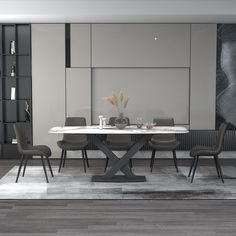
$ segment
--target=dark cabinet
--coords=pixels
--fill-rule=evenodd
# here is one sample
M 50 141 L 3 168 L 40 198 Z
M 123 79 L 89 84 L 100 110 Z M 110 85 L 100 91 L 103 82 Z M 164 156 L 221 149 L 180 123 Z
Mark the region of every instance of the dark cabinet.
M 14 158 L 19 157 L 16 146 L 16 139 L 13 127 L 15 122 L 21 122 L 25 124 L 27 132 L 28 143 L 32 143 L 32 119 L 31 115 L 32 105 L 32 83 L 31 60 L 31 28 L 29 24 L 1 24 L 0 27 L 0 134 L 1 154 L 1 158 Z

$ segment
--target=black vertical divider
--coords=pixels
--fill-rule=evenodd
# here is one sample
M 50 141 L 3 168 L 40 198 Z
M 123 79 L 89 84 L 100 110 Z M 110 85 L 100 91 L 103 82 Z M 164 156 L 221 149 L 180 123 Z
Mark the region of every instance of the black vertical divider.
M 17 32 L 18 34 L 17 29 L 17 25 L 15 25 L 14 33 L 15 35 L 14 34 L 15 42 L 16 52 L 14 56 L 13 64 L 15 65 L 15 74 L 16 84 L 15 91 L 16 107 L 16 121 L 19 121 L 19 107 L 18 96 L 18 92 L 19 86 L 18 85 L 19 81 L 18 83 L 19 78 L 17 77 L 18 73 L 18 69 L 17 56 L 16 56 L 18 52 L 18 47 Z
M 0 119 L 0 146 L 1 146 L 0 150 L 1 158 L 3 157 L 3 139 L 4 135 L 3 130 L 3 86 L 1 86 L 1 90 L 0 105 L 0 113 L 1 111 L 0 117 L 1 121 Z M 0 84 L 4 85 L 3 84 L 3 39 L 2 35 L 3 35 L 2 29 L 2 25 L 0 25 L 0 55 L 1 59 L 0 57 L 1 62 L 0 67 Z
M 70 35 L 70 25 L 71 24 L 67 23 L 65 25 L 65 48 L 66 52 L 65 50 L 66 59 L 65 63 L 66 63 L 65 67 L 68 68 L 72 67 L 71 66 L 71 59 L 70 46 L 71 42 Z

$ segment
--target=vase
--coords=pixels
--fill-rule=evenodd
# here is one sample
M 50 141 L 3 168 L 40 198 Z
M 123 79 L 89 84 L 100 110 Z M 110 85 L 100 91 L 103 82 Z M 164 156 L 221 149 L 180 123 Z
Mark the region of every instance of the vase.
M 30 122 L 31 118 L 30 108 L 28 103 L 29 102 L 25 101 L 25 111 L 24 109 L 25 114 L 25 118 L 26 122 Z
M 128 121 L 126 117 L 125 118 L 123 113 L 119 113 L 118 117 L 116 117 L 114 122 L 115 126 L 119 129 L 123 129 L 128 125 Z
M 16 66 L 12 65 L 10 75 L 12 77 L 14 77 L 16 73 L 15 72 L 15 67 Z
M 11 40 L 13 41 L 10 41 L 10 54 L 13 55 L 16 53 L 15 42 L 15 40 Z

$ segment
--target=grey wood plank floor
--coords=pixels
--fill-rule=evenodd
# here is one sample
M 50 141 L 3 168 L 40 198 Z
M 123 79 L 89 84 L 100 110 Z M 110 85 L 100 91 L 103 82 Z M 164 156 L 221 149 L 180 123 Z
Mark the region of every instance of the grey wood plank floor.
M 0 235 L 9 236 L 34 236 L 38 235 L 47 236 L 66 235 L 70 236 L 83 235 L 87 236 L 128 235 L 160 235 L 167 236 L 171 235 L 182 236 L 187 235 L 200 236 L 209 236 L 213 235 L 226 236 L 236 235 L 236 200 L 2 200 L 0 203 Z M 0 160 L 0 176 L 2 176 L 11 168 L 16 164 L 16 160 Z M 148 165 L 150 161 L 144 160 L 135 160 L 133 165 Z M 159 160 L 159 165 L 173 165 L 172 160 Z M 81 165 L 80 160 L 70 160 L 66 165 Z M 105 161 L 99 160 L 92 160 L 93 164 L 100 165 L 102 169 Z M 189 165 L 189 160 L 180 160 L 178 164 Z M 228 163 L 236 164 L 233 160 L 224 160 L 222 164 Z M 200 163 L 208 166 L 212 162 L 205 161 Z M 34 160 L 29 163 L 34 165 L 41 163 Z M 54 165 L 58 160 L 52 162 Z

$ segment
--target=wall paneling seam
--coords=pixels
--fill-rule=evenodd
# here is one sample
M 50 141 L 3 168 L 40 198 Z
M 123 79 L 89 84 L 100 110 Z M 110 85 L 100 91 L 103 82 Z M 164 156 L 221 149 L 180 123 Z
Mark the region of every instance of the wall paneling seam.
M 93 124 L 93 114 L 92 116 L 93 112 L 92 113 L 93 105 L 92 100 L 93 92 L 92 94 L 93 79 L 92 80 L 93 76 L 92 75 L 93 71 L 92 68 L 93 70 L 92 64 L 93 66 L 92 62 L 93 64 L 92 60 L 93 56 L 92 58 L 92 24 L 89 24 L 90 30 L 90 85 L 91 99 L 90 104 L 91 102 L 90 115 L 91 120 L 90 122 L 92 126 Z
M 190 24 L 190 47 L 189 62 L 189 119 L 188 117 L 189 121 L 189 129 L 191 129 L 191 68 L 192 70 L 191 61 L 191 56 L 192 50 L 191 52 L 192 48 L 191 46 L 192 44 L 192 24 Z

